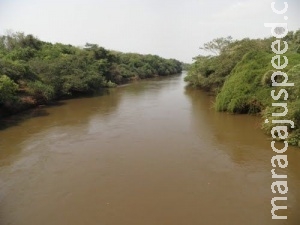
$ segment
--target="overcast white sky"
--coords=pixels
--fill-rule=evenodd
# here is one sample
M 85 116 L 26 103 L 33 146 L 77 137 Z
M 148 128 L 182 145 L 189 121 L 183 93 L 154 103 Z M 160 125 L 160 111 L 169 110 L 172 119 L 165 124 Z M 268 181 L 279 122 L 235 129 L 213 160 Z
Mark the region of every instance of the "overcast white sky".
M 0 34 L 4 34 L 6 30 L 20 31 L 28 34 L 32 34 L 45 41 L 58 42 L 79 46 L 83 46 L 86 42 L 98 44 L 106 48 L 127 52 L 136 52 L 146 54 L 156 54 L 168 58 L 175 58 L 185 62 L 191 62 L 194 56 L 201 54 L 199 47 L 211 40 L 218 37 L 232 36 L 236 39 L 247 37 L 254 38 L 271 36 L 270 29 L 263 26 L 264 22 L 287 22 L 289 30 L 295 30 L 300 28 L 300 0 L 285 0 L 290 5 L 287 12 L 288 20 L 284 20 L 282 15 L 277 15 L 272 12 L 270 5 L 273 0 L 83 0 L 0 0 Z M 278 9 L 283 9 L 283 1 L 276 1 Z

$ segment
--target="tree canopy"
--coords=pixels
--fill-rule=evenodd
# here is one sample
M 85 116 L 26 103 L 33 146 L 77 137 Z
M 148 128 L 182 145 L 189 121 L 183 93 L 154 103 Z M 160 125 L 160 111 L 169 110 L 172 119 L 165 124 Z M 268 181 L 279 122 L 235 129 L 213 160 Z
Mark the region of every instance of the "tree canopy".
M 102 88 L 111 87 L 137 79 L 149 78 L 157 76 L 162 76 L 180 73 L 182 69 L 182 63 L 174 59 L 165 59 L 156 55 L 143 55 L 135 53 L 125 53 L 109 50 L 95 44 L 88 43 L 82 48 L 59 43 L 51 43 L 42 41 L 32 35 L 26 35 L 20 32 L 12 33 L 0 36 L 0 107 L 4 108 L 8 106 L 21 104 L 25 101 L 35 104 L 45 104 L 54 99 L 58 99 L 63 97 L 95 92 Z

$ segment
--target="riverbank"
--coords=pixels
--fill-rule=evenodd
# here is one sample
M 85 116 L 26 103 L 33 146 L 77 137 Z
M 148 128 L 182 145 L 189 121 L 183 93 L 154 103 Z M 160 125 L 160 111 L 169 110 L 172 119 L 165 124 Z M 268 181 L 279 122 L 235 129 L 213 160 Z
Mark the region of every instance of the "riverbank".
M 59 101 L 79 98 L 86 97 L 100 96 L 104 94 L 109 92 L 112 89 L 126 86 L 131 84 L 135 82 L 141 82 L 139 81 L 163 77 L 158 75 L 155 75 L 151 78 L 135 78 L 125 83 L 119 84 L 109 88 L 108 87 L 99 89 L 98 91 L 94 91 L 93 93 L 80 93 L 75 95 L 69 96 L 61 96 L 60 98 L 45 102 L 45 101 L 38 102 L 33 96 L 22 96 L 16 101 L 12 102 L 8 102 L 0 107 L 0 119 L 5 119 L 10 117 L 11 116 L 23 113 L 24 112 L 37 108 L 47 106 L 51 106 L 56 105 L 60 102 Z M 172 75 L 167 75 L 170 76 L 174 76 L 178 74 L 170 74 Z M 165 77 L 167 76 L 162 76 Z
M 218 55 L 212 56 L 198 56 L 192 65 L 185 80 L 193 86 L 215 93 L 216 97 L 215 104 L 215 110 L 237 114 L 260 114 L 263 119 L 271 121 L 273 119 L 272 114 L 282 112 L 282 107 L 272 107 L 272 103 L 273 99 L 271 95 L 272 89 L 276 93 L 280 93 L 280 87 L 272 88 L 272 82 L 271 77 L 275 70 L 272 66 L 271 61 L 274 55 L 270 47 L 275 38 L 233 40 L 229 38 L 220 39 L 216 39 L 205 45 L 206 51 L 214 50 L 218 52 Z M 285 55 L 288 59 L 288 65 L 281 71 L 288 75 L 290 83 L 295 83 L 294 87 L 287 87 L 288 101 L 289 109 L 285 119 L 290 120 L 295 122 L 295 129 L 288 128 L 289 136 L 288 140 L 291 145 L 300 146 L 300 100 L 298 96 L 300 96 L 300 30 L 290 33 L 281 41 L 286 41 L 289 47 Z M 266 133 L 270 134 L 273 125 L 263 123 L 261 126 Z M 286 100 L 283 94 L 278 94 L 278 101 Z M 277 76 L 276 81 L 281 82 L 283 77 Z
M 134 53 L 124 53 L 112 50 L 108 50 L 95 44 L 87 43 L 83 48 L 57 43 L 54 44 L 42 41 L 32 35 L 26 35 L 22 33 L 15 33 L 8 35 L 0 36 L 0 113 L 3 115 L 8 115 L 20 112 L 27 109 L 41 105 L 47 104 L 60 99 L 94 93 L 102 89 L 109 88 L 135 80 L 150 78 L 157 76 L 165 76 L 182 72 L 182 63 L 174 59 L 167 59 L 154 55 L 145 55 Z

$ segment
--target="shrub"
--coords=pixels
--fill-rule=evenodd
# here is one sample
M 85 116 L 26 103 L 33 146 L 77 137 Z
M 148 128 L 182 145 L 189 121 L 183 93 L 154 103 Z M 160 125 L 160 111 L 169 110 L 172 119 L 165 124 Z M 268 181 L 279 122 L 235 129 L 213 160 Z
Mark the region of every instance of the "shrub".
M 6 75 L 2 75 L 1 77 L 0 75 L 0 103 L 4 103 L 7 101 L 12 101 L 14 100 L 16 96 L 16 92 L 18 88 L 18 85 L 12 80 L 7 76 Z
M 55 93 L 54 92 L 54 88 L 49 85 L 45 84 L 40 81 L 36 81 L 32 82 L 29 82 L 28 85 L 28 93 L 32 95 L 38 102 L 43 103 L 44 103 L 52 99 L 53 99 Z

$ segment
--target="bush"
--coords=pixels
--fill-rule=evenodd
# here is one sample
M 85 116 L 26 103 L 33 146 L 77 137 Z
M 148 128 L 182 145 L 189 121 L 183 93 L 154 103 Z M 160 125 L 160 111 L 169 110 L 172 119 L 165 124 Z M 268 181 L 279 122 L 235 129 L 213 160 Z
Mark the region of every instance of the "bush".
M 250 111 L 255 112 L 259 111 L 258 107 L 265 106 L 269 102 L 268 99 L 270 99 L 270 93 L 268 92 L 268 88 L 262 86 L 261 83 L 262 75 L 265 74 L 269 67 L 271 67 L 270 62 L 270 54 L 263 52 L 250 52 L 244 56 L 240 63 L 236 66 L 225 82 L 220 92 L 217 96 L 216 101 L 216 109 L 219 111 L 226 111 L 234 113 L 250 113 Z
M 32 82 L 29 82 L 28 85 L 28 93 L 32 95 L 39 103 L 43 103 L 48 102 L 48 101 L 53 99 L 55 93 L 54 92 L 54 88 L 49 85 L 45 84 L 40 81 L 36 81 Z
M 105 85 L 105 87 L 109 88 L 113 88 L 117 86 L 116 84 L 110 81 L 108 81 Z
M 17 88 L 18 90 L 18 85 L 12 80 L 7 76 L 6 75 L 2 75 L 1 77 L 0 75 L 0 103 L 10 102 L 14 100 L 15 100 L 16 94 Z

